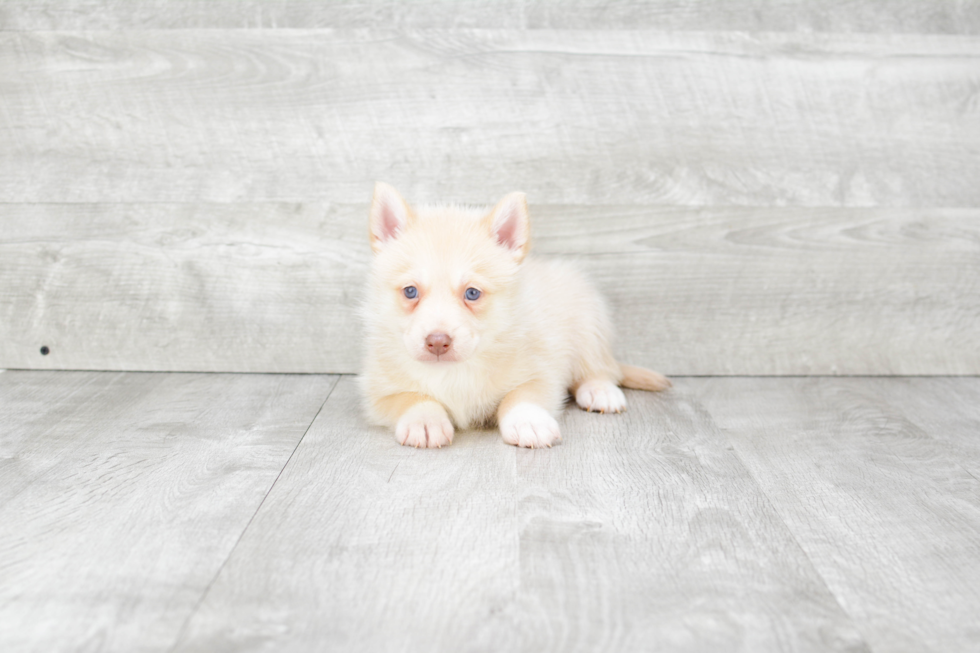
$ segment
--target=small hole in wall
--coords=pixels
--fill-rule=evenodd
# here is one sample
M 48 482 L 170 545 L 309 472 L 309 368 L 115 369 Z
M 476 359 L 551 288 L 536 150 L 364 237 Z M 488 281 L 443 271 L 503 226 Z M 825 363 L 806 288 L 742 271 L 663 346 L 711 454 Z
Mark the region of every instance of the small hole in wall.
M 45 356 L 49 354 L 50 350 L 48 346 L 42 346 L 40 349 L 40 353 Z

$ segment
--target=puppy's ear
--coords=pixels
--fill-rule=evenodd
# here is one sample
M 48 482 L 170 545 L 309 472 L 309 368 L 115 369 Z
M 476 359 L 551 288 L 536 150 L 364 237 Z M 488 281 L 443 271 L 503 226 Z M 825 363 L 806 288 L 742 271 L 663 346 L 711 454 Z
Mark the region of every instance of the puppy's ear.
M 370 240 L 373 251 L 378 253 L 383 248 L 385 243 L 395 238 L 404 231 L 412 218 L 412 214 L 408 206 L 396 190 L 391 186 L 382 182 L 376 182 L 371 205 L 369 222 L 370 228 Z
M 521 261 L 526 255 L 530 245 L 530 234 L 529 217 L 525 194 L 521 192 L 514 192 L 505 196 L 494 208 L 488 216 L 484 219 L 491 234 L 498 243 L 510 251 L 516 261 Z

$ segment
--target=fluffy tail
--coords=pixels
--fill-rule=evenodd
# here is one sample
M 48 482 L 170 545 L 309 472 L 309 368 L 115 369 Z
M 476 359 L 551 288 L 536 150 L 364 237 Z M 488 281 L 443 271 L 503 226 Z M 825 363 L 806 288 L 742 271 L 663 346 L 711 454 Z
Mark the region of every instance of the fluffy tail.
M 620 364 L 620 369 L 623 376 L 619 384 L 623 387 L 634 389 L 650 391 L 660 391 L 671 387 L 672 383 L 668 378 L 656 372 L 645 368 L 624 364 Z

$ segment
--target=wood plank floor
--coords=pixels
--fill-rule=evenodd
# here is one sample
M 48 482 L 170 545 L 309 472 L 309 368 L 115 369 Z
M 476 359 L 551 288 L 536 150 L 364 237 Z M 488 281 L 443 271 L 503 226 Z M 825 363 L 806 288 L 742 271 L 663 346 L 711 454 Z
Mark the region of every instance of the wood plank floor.
M 907 378 L 679 378 L 665 395 L 629 392 L 630 410 L 603 417 L 569 409 L 563 417 L 564 444 L 548 451 L 527 451 L 505 446 L 493 432 L 462 432 L 450 448 L 430 452 L 404 448 L 360 418 L 354 376 L 8 371 L 0 374 L 0 651 L 875 651 L 977 651 L 980 645 L 980 379 L 973 377 Z

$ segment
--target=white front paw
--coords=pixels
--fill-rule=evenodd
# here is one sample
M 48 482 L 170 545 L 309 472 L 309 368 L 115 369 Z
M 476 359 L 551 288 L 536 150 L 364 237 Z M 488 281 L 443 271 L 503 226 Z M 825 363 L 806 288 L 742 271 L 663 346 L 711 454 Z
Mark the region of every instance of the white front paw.
M 626 408 L 626 399 L 624 394 L 616 384 L 607 380 L 590 380 L 581 384 L 576 391 L 575 395 L 576 403 L 582 408 L 589 411 L 602 413 L 613 412 L 618 413 Z
M 529 403 L 520 403 L 515 406 L 504 416 L 500 420 L 499 427 L 505 443 L 517 446 L 533 448 L 549 447 L 562 440 L 557 422 L 546 410 L 539 406 Z
M 451 444 L 454 434 L 454 429 L 444 408 L 435 401 L 424 401 L 413 406 L 402 415 L 397 424 L 395 433 L 397 441 L 401 444 L 407 446 L 436 448 Z

